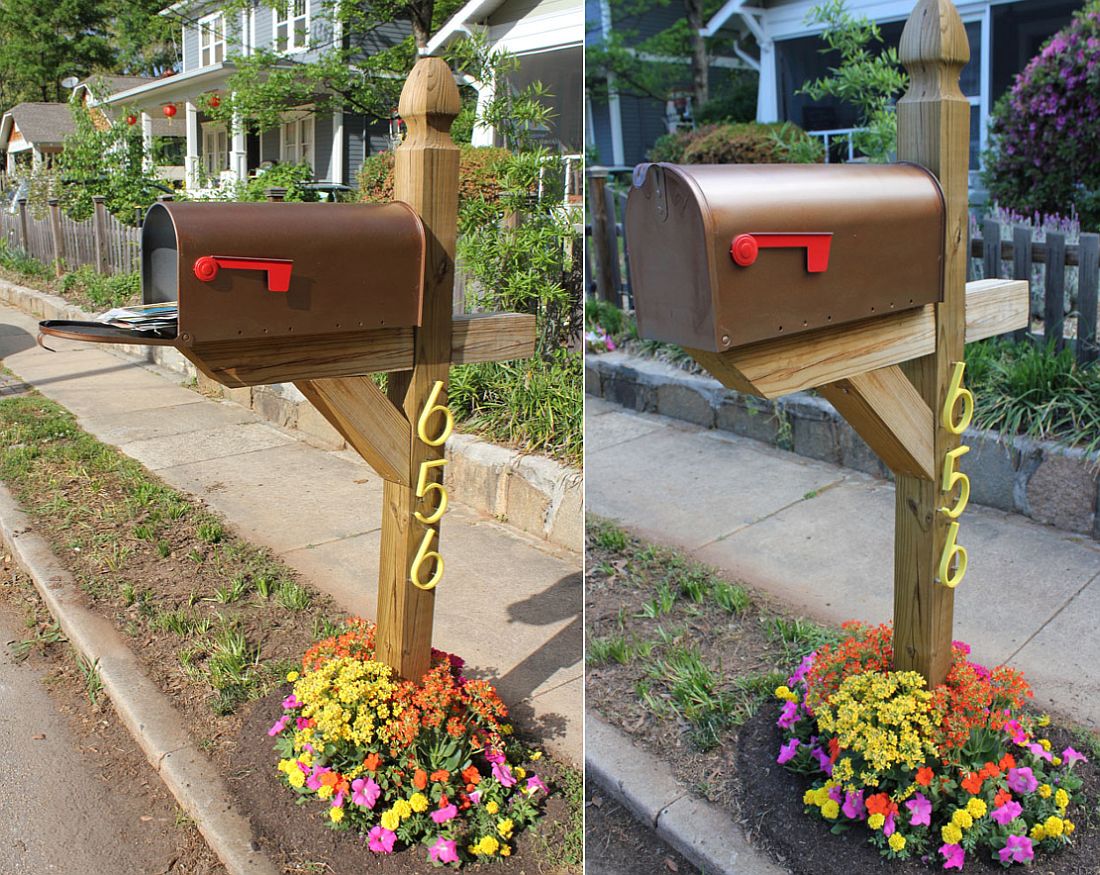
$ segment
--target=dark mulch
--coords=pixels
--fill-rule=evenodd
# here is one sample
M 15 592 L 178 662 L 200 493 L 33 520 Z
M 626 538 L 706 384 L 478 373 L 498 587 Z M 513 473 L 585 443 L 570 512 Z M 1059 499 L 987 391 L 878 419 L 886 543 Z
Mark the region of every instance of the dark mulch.
M 267 731 L 281 712 L 280 702 L 287 690 L 278 690 L 254 703 L 244 718 L 232 755 L 233 772 L 229 780 L 242 810 L 252 823 L 254 841 L 275 861 L 282 864 L 287 872 L 320 871 L 334 875 L 359 875 L 363 873 L 422 873 L 433 869 L 423 845 L 386 856 L 371 852 L 363 840 L 350 830 L 337 832 L 326 827 L 322 819 L 323 807 L 315 804 L 298 806 L 296 797 L 280 782 L 275 766 L 277 758 Z M 465 871 L 505 872 L 514 875 L 543 875 L 573 871 L 561 864 L 559 850 L 569 829 L 569 808 L 558 789 L 560 769 L 553 761 L 543 758 L 538 773 L 551 789 L 538 825 L 517 836 L 512 856 L 483 866 L 466 866 Z M 305 868 L 312 863 L 317 869 Z
M 867 839 L 867 831 L 859 828 L 833 836 L 823 822 L 804 813 L 802 797 L 810 781 L 776 764 L 776 756 L 783 739 L 775 722 L 779 713 L 777 705 L 768 705 L 742 727 L 736 751 L 736 771 L 742 810 L 754 840 L 762 841 L 778 854 L 796 875 L 852 875 L 881 872 L 890 875 L 943 871 L 941 862 L 924 863 L 919 860 L 887 861 Z M 1098 875 L 1100 871 L 1100 826 L 1094 809 L 1090 823 L 1088 812 L 1071 810 L 1071 817 L 1078 826 L 1073 844 L 1060 853 L 1037 858 L 1030 871 L 1050 875 Z M 1084 791 L 1093 809 L 1100 794 L 1100 766 L 1093 761 L 1077 767 L 1084 780 Z M 1006 871 L 999 863 L 968 856 L 964 871 Z M 1052 727 L 1049 736 L 1056 748 L 1081 744 L 1066 732 Z

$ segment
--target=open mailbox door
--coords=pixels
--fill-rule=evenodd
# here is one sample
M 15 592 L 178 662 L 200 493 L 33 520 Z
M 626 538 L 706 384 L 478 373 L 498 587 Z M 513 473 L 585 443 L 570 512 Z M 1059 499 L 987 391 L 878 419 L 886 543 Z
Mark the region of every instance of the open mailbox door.
M 143 304 L 178 302 L 178 325 L 174 337 L 169 330 L 150 337 L 101 323 L 42 322 L 42 334 L 84 341 L 175 346 L 209 377 L 231 386 L 291 380 L 316 374 L 318 360 L 346 360 L 346 370 L 334 363 L 328 374 L 363 372 L 354 361 L 354 349 L 393 342 L 421 324 L 426 240 L 422 221 L 406 203 L 333 205 L 326 204 L 159 203 L 150 208 L 142 232 L 141 268 Z M 302 369 L 294 363 L 312 362 Z

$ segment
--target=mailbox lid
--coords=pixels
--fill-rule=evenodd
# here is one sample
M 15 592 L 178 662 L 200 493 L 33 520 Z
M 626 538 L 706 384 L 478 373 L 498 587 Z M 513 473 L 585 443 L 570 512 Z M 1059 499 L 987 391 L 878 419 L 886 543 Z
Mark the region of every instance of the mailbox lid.
M 178 342 L 188 346 L 233 339 L 280 338 L 355 333 L 382 328 L 419 326 L 421 319 L 426 244 L 423 223 L 407 204 L 173 203 L 154 204 L 147 214 L 142 237 L 143 296 L 146 303 L 179 300 Z M 209 282 L 196 277 L 195 262 L 202 257 L 292 261 L 288 290 L 270 291 L 265 270 L 220 268 Z
M 639 168 L 628 201 L 626 218 L 632 282 L 641 335 L 713 352 L 768 339 L 869 318 L 942 300 L 945 212 L 942 192 L 934 175 L 918 165 L 658 165 Z M 731 242 L 740 235 L 803 235 L 831 233 L 827 269 L 810 274 L 805 248 L 761 248 L 752 264 L 741 267 L 730 255 Z

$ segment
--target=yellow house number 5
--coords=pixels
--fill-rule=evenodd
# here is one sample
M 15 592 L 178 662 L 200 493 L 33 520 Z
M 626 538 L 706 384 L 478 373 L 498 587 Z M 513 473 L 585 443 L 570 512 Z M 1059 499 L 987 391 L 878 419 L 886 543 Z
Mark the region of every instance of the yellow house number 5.
M 430 550 L 437 531 L 430 527 L 439 522 L 447 509 L 448 495 L 443 483 L 428 479 L 432 469 L 440 468 L 440 476 L 446 463 L 446 458 L 421 462 L 415 494 L 418 499 L 427 499 L 431 493 L 436 493 L 437 502 L 429 513 L 425 514 L 418 510 L 414 511 L 414 518 L 427 527 L 409 571 L 409 578 L 414 585 L 423 590 L 433 590 L 442 579 L 444 571 L 444 560 L 439 552 Z M 417 436 L 426 445 L 434 447 L 442 446 L 452 433 L 454 424 L 453 414 L 446 406 L 437 403 L 443 388 L 443 381 L 436 381 L 427 399 L 423 410 L 417 422 Z M 434 436 L 429 435 L 429 428 L 432 418 L 437 412 L 443 416 L 442 429 Z M 434 559 L 435 570 L 427 581 L 421 579 L 422 566 Z
M 950 520 L 946 541 L 939 562 L 937 580 L 952 589 L 962 581 L 966 573 L 968 557 L 966 549 L 956 542 L 960 526 L 957 521 L 967 506 L 970 494 L 970 483 L 967 475 L 956 469 L 958 460 L 971 450 L 968 446 L 962 445 L 945 453 L 941 484 L 945 504 L 938 510 Z M 962 386 L 966 362 L 956 362 L 942 412 L 942 420 L 946 429 L 953 434 L 961 435 L 970 424 L 974 411 L 974 399 L 972 393 Z M 956 405 L 960 407 L 957 419 L 955 413 Z M 952 500 L 957 485 L 959 494 Z

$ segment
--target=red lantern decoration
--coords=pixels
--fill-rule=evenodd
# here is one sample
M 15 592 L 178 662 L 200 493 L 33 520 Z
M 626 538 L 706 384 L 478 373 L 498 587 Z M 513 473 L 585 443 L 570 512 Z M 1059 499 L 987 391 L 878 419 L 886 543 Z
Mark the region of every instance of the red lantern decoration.
M 131 113 L 126 116 L 126 121 L 128 125 L 132 126 L 136 124 L 137 120 L 137 115 Z
M 162 110 L 165 117 L 172 119 L 177 113 L 177 107 L 173 104 L 169 103 L 164 105 Z
M 212 108 L 218 108 L 220 105 L 220 97 L 216 94 L 212 94 L 209 99 L 209 106 Z

